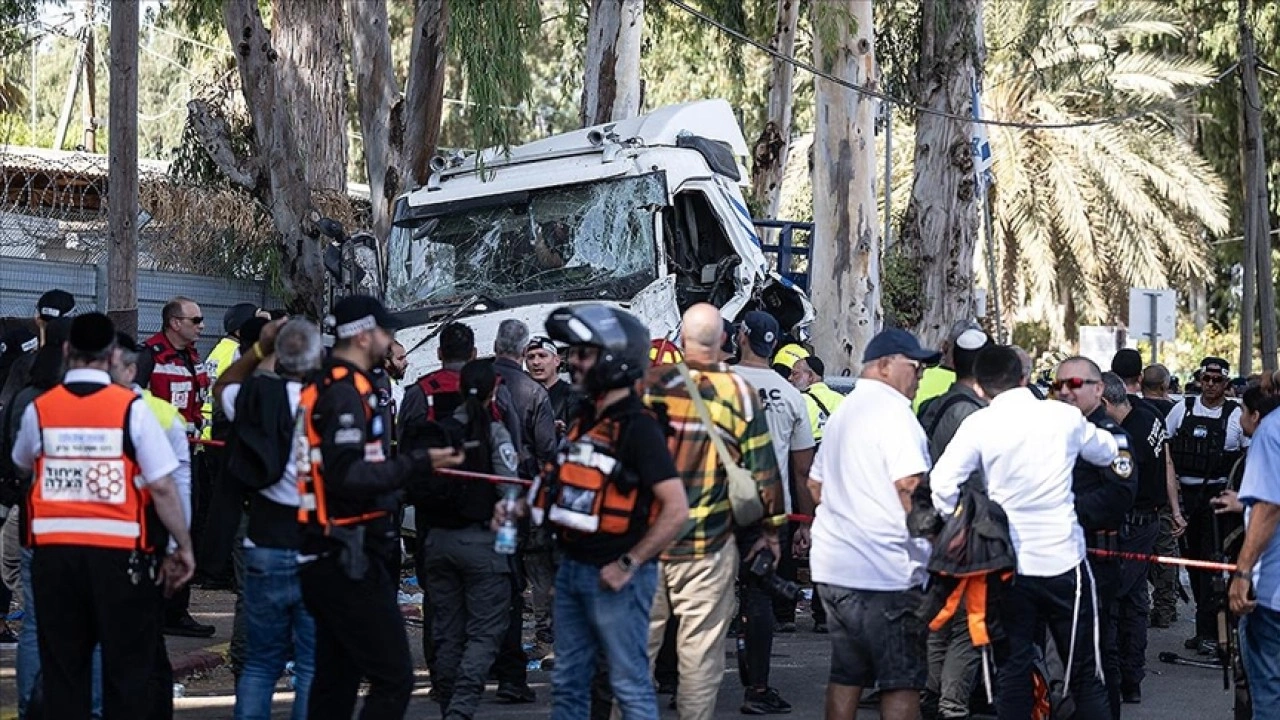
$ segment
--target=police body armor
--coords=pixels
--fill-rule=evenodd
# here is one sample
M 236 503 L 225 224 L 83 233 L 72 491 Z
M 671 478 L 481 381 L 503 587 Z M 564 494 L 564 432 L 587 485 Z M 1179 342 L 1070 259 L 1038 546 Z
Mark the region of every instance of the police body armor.
M 1101 407 L 1087 418 L 1100 429 L 1112 433 L 1119 449 L 1117 456 L 1109 466 L 1099 466 L 1077 459 L 1073 472 L 1073 490 L 1078 521 L 1084 530 L 1086 543 L 1089 548 L 1117 551 L 1120 531 L 1136 497 L 1138 472 L 1132 456 L 1129 437 L 1121 427 L 1105 414 Z
M 636 520 L 647 517 L 651 524 L 659 509 L 657 502 L 642 500 L 637 477 L 616 458 L 616 448 L 624 430 L 626 415 L 619 417 L 605 417 L 588 424 L 579 419 L 570 427 L 564 448 L 559 454 L 556 464 L 546 474 L 549 482 L 535 489 L 536 506 L 533 520 L 539 523 L 545 518 L 568 532 L 584 534 L 626 534 Z
M 1178 431 L 1170 441 L 1169 445 L 1176 472 L 1180 477 L 1192 477 L 1212 480 L 1227 477 L 1235 461 L 1239 456 L 1239 451 L 1227 451 L 1225 448 L 1229 419 L 1239 406 L 1235 400 L 1225 400 L 1220 417 L 1215 418 L 1192 415 L 1195 402 L 1194 396 L 1185 399 L 1185 414 Z

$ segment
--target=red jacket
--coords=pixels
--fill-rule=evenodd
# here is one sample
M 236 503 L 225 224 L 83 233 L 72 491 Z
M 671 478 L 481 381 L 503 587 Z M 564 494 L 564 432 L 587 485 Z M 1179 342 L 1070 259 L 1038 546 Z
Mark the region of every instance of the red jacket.
M 204 366 L 195 347 L 190 346 L 184 350 L 177 350 L 162 331 L 148 339 L 146 343 L 153 358 L 154 368 L 150 379 L 149 388 L 154 395 L 169 402 L 176 407 L 187 423 L 189 433 L 194 433 L 201 428 L 203 421 L 202 408 L 209 390 L 210 382 Z

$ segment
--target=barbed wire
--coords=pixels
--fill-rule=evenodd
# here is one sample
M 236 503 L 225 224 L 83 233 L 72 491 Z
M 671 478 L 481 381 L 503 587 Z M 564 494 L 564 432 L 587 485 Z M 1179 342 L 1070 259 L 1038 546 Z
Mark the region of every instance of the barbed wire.
M 886 93 L 859 86 L 822 70 L 811 64 L 780 52 L 722 23 L 692 7 L 681 0 L 666 0 L 672 4 L 703 22 L 712 26 L 722 33 L 750 45 L 776 59 L 780 60 L 839 86 L 868 97 L 922 114 L 930 115 L 987 126 L 1035 130 L 1063 130 L 1119 123 L 1151 115 L 1151 110 L 1138 110 L 1110 117 L 1059 123 L 1037 123 L 980 118 L 938 110 L 892 96 Z M 1235 72 L 1239 65 L 1237 60 L 1206 84 L 1170 98 L 1173 103 L 1183 102 L 1207 91 Z
M 139 259 L 142 268 L 209 275 L 251 277 L 268 275 L 278 237 L 269 206 L 241 190 L 225 184 L 197 184 L 169 175 L 157 164 L 140 169 L 139 206 L 148 219 L 139 232 Z M 78 153 L 22 152 L 23 148 L 0 147 L 0 179 L 7 191 L 0 199 L 0 261 L 5 257 L 57 259 L 74 262 L 98 263 L 106 251 L 108 232 L 107 192 L 107 156 Z M 368 207 L 338 191 L 312 190 L 313 202 L 322 215 L 336 219 L 350 229 L 368 224 Z

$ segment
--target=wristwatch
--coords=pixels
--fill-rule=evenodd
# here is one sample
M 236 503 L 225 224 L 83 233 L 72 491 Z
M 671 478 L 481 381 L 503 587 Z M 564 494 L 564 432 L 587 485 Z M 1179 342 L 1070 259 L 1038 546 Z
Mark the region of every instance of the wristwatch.
M 634 569 L 636 564 L 634 559 L 628 554 L 624 554 L 618 558 L 617 563 L 625 572 L 630 572 Z
M 1252 570 L 1243 570 L 1237 569 L 1231 573 L 1231 577 L 1245 580 L 1251 582 L 1253 574 Z

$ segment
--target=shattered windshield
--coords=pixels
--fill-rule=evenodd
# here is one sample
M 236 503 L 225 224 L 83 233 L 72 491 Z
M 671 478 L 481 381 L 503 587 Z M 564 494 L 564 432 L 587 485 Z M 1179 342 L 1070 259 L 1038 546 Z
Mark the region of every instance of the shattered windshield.
M 660 172 L 641 176 L 505 195 L 481 206 L 449 212 L 397 218 L 389 245 L 387 304 L 392 310 L 406 310 L 436 304 L 460 302 L 475 294 L 493 301 L 525 294 L 569 295 L 626 299 L 656 278 L 657 260 L 654 214 L 666 201 L 665 180 Z

